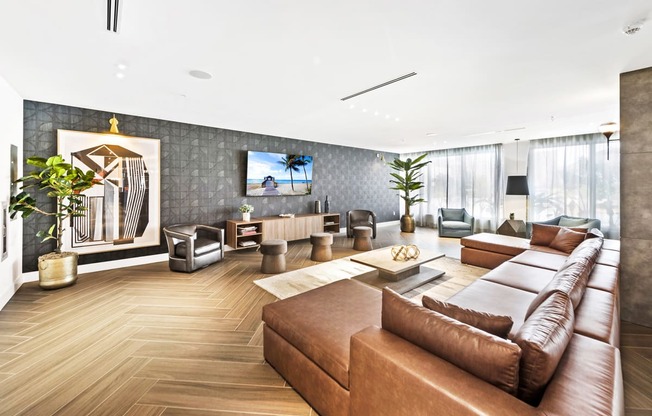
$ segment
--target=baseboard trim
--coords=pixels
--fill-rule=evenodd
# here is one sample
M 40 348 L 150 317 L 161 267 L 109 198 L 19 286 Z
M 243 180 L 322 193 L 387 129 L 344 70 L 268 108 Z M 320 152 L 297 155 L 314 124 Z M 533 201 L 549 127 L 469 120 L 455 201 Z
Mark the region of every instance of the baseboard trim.
M 87 273 L 114 269 L 160 262 L 168 260 L 168 253 L 161 253 L 161 254 L 118 260 L 81 265 L 78 266 L 78 273 Z M 22 278 L 23 282 L 29 282 L 38 281 L 38 271 L 23 273 Z

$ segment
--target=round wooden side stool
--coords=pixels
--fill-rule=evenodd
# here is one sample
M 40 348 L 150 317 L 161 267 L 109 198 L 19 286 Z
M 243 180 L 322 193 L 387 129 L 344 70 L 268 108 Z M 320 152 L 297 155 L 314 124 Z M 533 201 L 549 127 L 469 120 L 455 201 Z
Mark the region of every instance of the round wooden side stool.
M 353 249 L 359 251 L 368 251 L 373 250 L 371 239 L 372 233 L 372 228 L 364 226 L 358 226 L 353 228 L 353 234 L 354 238 Z
M 331 233 L 313 233 L 310 237 L 310 241 L 312 245 L 311 260 L 320 262 L 324 262 L 332 260 L 332 251 L 331 246 L 333 242 L 333 237 Z
M 286 272 L 286 260 L 285 255 L 287 252 L 287 243 L 285 240 L 275 239 L 273 240 L 266 240 L 261 243 L 260 247 L 260 251 L 263 255 L 261 267 L 261 272 L 266 274 L 281 273 Z

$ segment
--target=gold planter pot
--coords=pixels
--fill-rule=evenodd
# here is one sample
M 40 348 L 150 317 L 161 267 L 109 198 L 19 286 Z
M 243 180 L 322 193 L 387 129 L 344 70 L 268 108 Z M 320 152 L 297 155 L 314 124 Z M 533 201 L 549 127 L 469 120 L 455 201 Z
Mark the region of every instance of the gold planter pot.
M 39 286 L 44 289 L 56 289 L 66 287 L 75 284 L 77 277 L 78 254 L 71 252 L 63 252 L 59 254 L 55 253 L 49 253 L 38 258 L 39 278 Z
M 400 224 L 401 232 L 412 233 L 414 233 L 415 229 L 415 224 L 414 217 L 412 216 L 403 215 L 400 219 Z

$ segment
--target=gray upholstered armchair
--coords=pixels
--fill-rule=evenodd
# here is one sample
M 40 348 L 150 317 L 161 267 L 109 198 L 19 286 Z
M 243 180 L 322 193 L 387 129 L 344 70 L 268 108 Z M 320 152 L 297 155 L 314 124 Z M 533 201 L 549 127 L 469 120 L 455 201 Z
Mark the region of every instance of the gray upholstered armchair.
M 440 237 L 462 237 L 472 235 L 474 226 L 474 217 L 469 214 L 464 208 L 459 209 L 453 208 L 439 208 L 438 213 L 438 231 Z
M 579 217 L 574 217 L 565 215 L 561 215 L 552 219 L 544 221 L 540 221 L 528 222 L 526 225 L 526 230 L 527 238 L 531 238 L 532 228 L 532 223 L 547 225 L 554 225 L 572 228 L 585 228 L 589 229 L 594 228 L 600 229 L 601 225 L 601 221 L 599 219 L 595 219 Z
M 169 254 L 169 266 L 172 271 L 191 272 L 222 260 L 224 256 L 224 231 L 219 228 L 204 225 L 188 224 L 181 224 L 165 227 L 163 230 L 167 241 Z
M 347 237 L 353 237 L 353 228 L 357 226 L 366 226 L 372 228 L 372 238 L 376 239 L 376 226 L 377 220 L 376 215 L 373 211 L 365 210 L 351 210 L 347 212 Z

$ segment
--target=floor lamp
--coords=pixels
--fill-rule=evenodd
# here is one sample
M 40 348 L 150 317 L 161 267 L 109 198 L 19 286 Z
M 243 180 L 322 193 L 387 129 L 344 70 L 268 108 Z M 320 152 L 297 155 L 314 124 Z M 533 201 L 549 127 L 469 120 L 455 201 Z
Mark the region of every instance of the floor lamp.
M 526 175 L 510 175 L 507 179 L 506 195 L 521 195 L 526 196 L 526 210 L 525 221 L 527 224 L 528 216 L 528 205 L 529 189 Z M 516 148 L 517 152 L 517 173 L 518 171 L 518 161 L 519 157 L 518 150 L 518 141 L 521 139 L 515 139 L 517 146 Z

